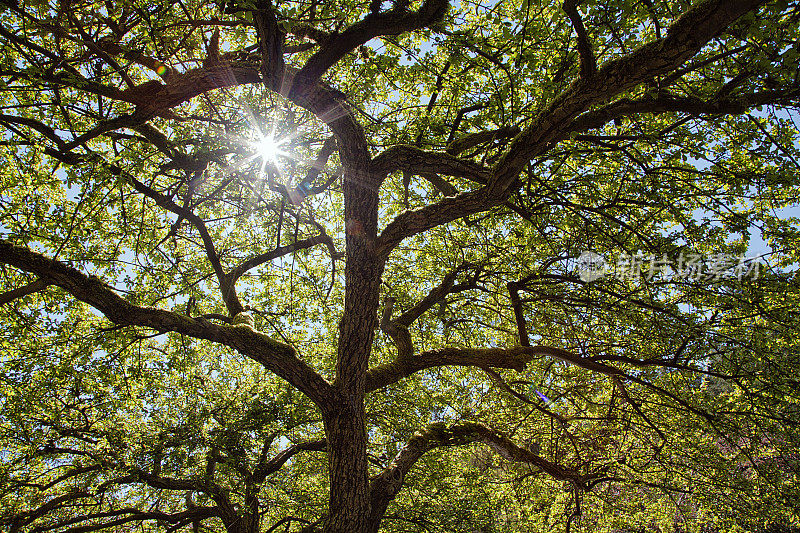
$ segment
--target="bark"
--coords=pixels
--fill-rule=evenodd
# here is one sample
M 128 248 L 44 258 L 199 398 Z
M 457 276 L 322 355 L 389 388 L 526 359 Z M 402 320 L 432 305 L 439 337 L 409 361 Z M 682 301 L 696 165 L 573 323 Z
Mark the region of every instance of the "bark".
M 319 406 L 330 402 L 331 386 L 305 362 L 298 355 L 292 347 L 245 326 L 218 325 L 201 318 L 193 318 L 172 311 L 135 305 L 122 298 L 96 277 L 88 276 L 73 268 L 36 252 L 0 240 L 0 263 L 7 264 L 36 275 L 49 284 L 59 286 L 77 299 L 92 306 L 117 325 L 142 326 L 161 332 L 175 332 L 226 345 L 253 359 L 303 392 Z
M 364 132 L 342 94 L 319 83 L 289 95 L 294 102 L 312 112 L 329 126 L 336 137 L 344 172 L 343 179 L 344 213 L 346 236 L 345 263 L 345 298 L 343 314 L 340 320 L 335 379 L 333 384 L 334 400 L 321 406 L 327 441 L 330 485 L 329 510 L 325 526 L 325 532 L 356 532 L 365 530 L 369 508 L 366 423 L 364 402 L 366 375 L 376 327 L 380 282 L 385 262 L 374 253 L 378 221 L 378 192 L 384 176 L 373 171 Z
M 579 0 L 566 0 L 563 4 L 563 10 L 568 16 L 577 34 L 577 46 L 580 58 L 581 78 L 590 78 L 596 71 L 596 62 L 592 50 L 592 46 L 588 35 L 577 8 Z
M 407 171 L 417 174 L 441 174 L 465 178 L 480 183 L 486 183 L 491 175 L 490 169 L 478 163 L 457 157 L 448 153 L 426 151 L 409 145 L 395 145 L 376 156 L 372 163 L 373 170 L 384 174 L 399 170 Z
M 283 57 L 283 44 L 285 35 L 278 24 L 272 5 L 271 0 L 259 0 L 256 4 L 256 8 L 253 12 L 253 17 L 258 39 L 262 60 L 261 71 L 262 77 L 270 86 L 278 87 L 282 85 L 285 68 Z
M 338 394 L 336 405 L 325 416 L 326 437 L 329 443 L 329 473 L 331 484 L 330 504 L 326 532 L 349 532 L 364 531 L 369 510 L 368 468 L 366 455 L 367 441 L 364 398 L 365 394 L 365 378 L 376 326 L 380 281 L 384 263 L 374 255 L 374 240 L 377 229 L 378 192 L 375 178 L 360 169 L 366 169 L 367 159 L 353 153 L 352 166 L 346 170 L 344 187 L 346 228 L 345 305 L 339 328 L 340 332 L 334 386 Z
M 369 506 L 368 470 L 366 456 L 367 442 L 363 396 L 350 395 L 339 400 L 334 410 L 325 417 L 325 428 L 327 440 L 330 444 L 328 457 L 330 485 L 329 508 L 324 530 L 327 533 L 337 533 L 360 532 L 366 529 Z
M 40 278 L 21 287 L 9 290 L 0 294 L 0 305 L 4 305 L 17 299 L 43 290 L 47 287 L 47 283 Z
M 233 520 L 225 523 L 227 533 L 259 533 L 260 528 L 259 525 L 258 512 L 247 512 L 237 517 Z
M 581 368 L 610 376 L 625 375 L 620 370 L 556 347 L 540 345 L 540 346 L 524 346 L 509 348 L 491 348 L 483 349 L 450 347 L 427 351 L 416 355 L 399 356 L 392 362 L 377 366 L 368 372 L 366 385 L 367 391 L 373 391 L 397 382 L 419 371 L 431 368 L 447 366 L 466 366 L 478 368 L 505 368 L 522 371 L 533 357 L 546 357 L 559 359 Z
M 514 138 L 507 151 L 495 166 L 487 185 L 477 190 L 444 199 L 437 203 L 401 213 L 384 229 L 377 242 L 377 252 L 385 257 L 404 239 L 432 228 L 499 205 L 507 199 L 513 184 L 527 163 L 572 132 L 574 120 L 592 106 L 606 102 L 625 91 L 678 68 L 739 17 L 766 3 L 766 0 L 706 0 L 689 9 L 673 24 L 665 37 L 642 46 L 624 57 L 607 62 L 590 78 L 580 78 L 554 99 Z M 378 156 L 383 168 L 405 167 L 406 154 L 401 150 L 389 148 L 399 153 Z M 432 158 L 425 156 L 426 164 Z
M 323 47 L 311 57 L 299 72 L 292 88 L 292 93 L 297 94 L 302 93 L 306 88 L 314 85 L 325 72 L 349 53 L 373 38 L 383 35 L 397 35 L 437 23 L 443 18 L 449 5 L 448 0 L 425 0 L 417 11 L 410 11 L 400 4 L 386 12 L 372 12 L 363 19 L 340 33 L 329 36 Z

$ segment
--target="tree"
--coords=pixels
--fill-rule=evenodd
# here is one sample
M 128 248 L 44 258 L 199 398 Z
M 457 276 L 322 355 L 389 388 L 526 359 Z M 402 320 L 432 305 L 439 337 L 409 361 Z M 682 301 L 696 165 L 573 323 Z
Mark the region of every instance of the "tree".
M 181 530 L 208 531 L 540 531 L 546 529 L 688 530 L 798 524 L 798 347 L 797 223 L 788 209 L 797 205 L 800 179 L 797 119 L 800 4 L 787 1 L 729 0 L 576 2 L 318 1 L 42 1 L 4 2 L 0 17 L 3 147 L 0 259 L 3 277 L 1 522 L 11 531 Z M 764 263 L 742 263 L 753 235 L 771 247 Z M 601 255 L 617 270 L 597 271 Z

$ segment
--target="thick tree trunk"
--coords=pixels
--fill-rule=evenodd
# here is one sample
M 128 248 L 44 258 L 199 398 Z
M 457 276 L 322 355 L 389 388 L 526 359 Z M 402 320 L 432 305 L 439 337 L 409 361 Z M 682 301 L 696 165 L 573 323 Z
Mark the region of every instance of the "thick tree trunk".
M 229 516 L 224 520 L 226 531 L 228 533 L 260 533 L 258 510 L 254 512 L 245 512 L 240 515 L 233 515 Z
M 325 528 L 325 533 L 360 533 L 366 531 L 369 511 L 369 491 L 367 458 L 366 454 L 367 440 L 365 428 L 364 405 L 363 398 L 355 401 L 343 398 L 341 408 L 337 408 L 336 412 L 326 418 L 326 436 L 328 440 L 329 474 L 331 484 L 328 517 Z
M 223 506 L 227 514 L 223 520 L 227 533 L 259 533 L 260 529 L 259 510 L 259 501 L 252 491 L 253 487 L 249 486 L 246 490 L 245 499 L 245 508 L 237 510 L 232 507 L 226 497 L 226 505 Z
M 364 402 L 366 374 L 377 321 L 380 281 L 383 269 L 383 261 L 376 258 L 374 250 L 378 221 L 378 191 L 382 177 L 371 172 L 369 153 L 362 129 L 347 111 L 346 104 L 337 101 L 335 107 L 323 97 L 320 103 L 309 99 L 308 105 L 320 116 L 331 113 L 331 107 L 341 115 L 328 123 L 337 137 L 340 155 L 345 169 L 343 188 L 346 237 L 345 288 L 344 310 L 340 322 L 334 385 L 335 399 L 322 408 L 327 441 L 330 486 L 329 509 L 324 531 L 328 533 L 366 533 L 369 516 L 370 504 L 367 457 L 367 437 Z
M 226 527 L 227 533 L 259 533 L 259 521 L 257 515 L 250 514 L 246 514 L 240 517 L 228 527 Z
M 370 503 L 367 456 L 367 437 L 364 402 L 366 373 L 377 324 L 377 313 L 383 262 L 375 256 L 374 247 L 377 230 L 379 177 L 370 173 L 368 155 L 364 144 L 359 150 L 339 138 L 343 161 L 348 162 L 343 188 L 345 204 L 346 243 L 345 286 L 344 311 L 340 322 L 334 388 L 337 396 L 334 404 L 323 410 L 328 448 L 330 487 L 329 510 L 325 533 L 365 533 L 368 526 Z
M 335 403 L 325 415 L 325 428 L 328 445 L 329 473 L 331 486 L 328 519 L 325 529 L 326 533 L 363 533 L 367 531 L 370 508 L 367 451 L 367 437 L 364 402 L 365 392 L 365 377 L 377 319 L 378 294 L 382 268 L 365 247 L 348 258 L 359 266 L 350 269 L 346 294 L 346 309 L 340 329 L 339 347 L 336 382 L 337 398 Z

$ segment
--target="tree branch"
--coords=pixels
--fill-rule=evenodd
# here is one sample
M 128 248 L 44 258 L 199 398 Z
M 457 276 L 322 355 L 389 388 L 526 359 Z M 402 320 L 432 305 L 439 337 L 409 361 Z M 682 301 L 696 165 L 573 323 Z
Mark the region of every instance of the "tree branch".
M 300 94 L 317 83 L 324 73 L 346 55 L 371 39 L 383 35 L 397 35 L 432 25 L 442 20 L 449 6 L 448 0 L 425 0 L 416 12 L 408 11 L 401 1 L 392 10 L 385 12 L 373 12 L 341 33 L 333 35 L 323 43 L 321 49 L 314 54 L 298 72 L 291 89 L 291 94 Z
M 135 104 L 141 111 L 143 116 L 151 117 L 187 101 L 201 94 L 215 89 L 243 84 L 260 82 L 259 68 L 256 64 L 247 62 L 227 62 L 222 62 L 187 71 L 169 77 L 166 84 L 153 80 L 125 90 L 111 97 L 115 99 L 129 102 Z
M 588 490 L 588 484 L 598 474 L 584 474 L 549 461 L 525 448 L 520 447 L 505 435 L 482 424 L 473 422 L 461 422 L 448 426 L 443 423 L 430 424 L 422 431 L 414 435 L 395 457 L 390 465 L 370 482 L 371 514 L 371 531 L 376 531 L 389 503 L 399 491 L 406 475 L 417 461 L 427 452 L 440 447 L 461 446 L 474 443 L 484 443 L 506 460 L 525 463 L 535 467 L 555 479 L 568 481 L 581 490 Z
M 678 67 L 702 49 L 705 44 L 718 35 L 730 24 L 743 15 L 763 4 L 767 0 L 705 0 L 685 12 L 670 28 L 666 37 L 644 45 L 624 57 L 605 63 L 590 80 L 582 78 L 575 82 L 551 102 L 513 141 L 508 151 L 495 167 L 493 176 L 487 188 L 490 196 L 500 196 L 510 187 L 526 164 L 533 158 L 541 153 L 553 142 L 562 138 L 576 116 L 593 105 L 608 99 L 659 75 L 665 74 Z
M 327 446 L 326 442 L 323 438 L 322 440 L 310 441 L 297 444 L 293 444 L 270 459 L 262 462 L 255 468 L 252 477 L 252 481 L 257 484 L 262 483 L 266 477 L 279 470 L 288 460 L 301 451 L 325 451 Z
M 205 225 L 205 221 L 191 210 L 180 206 L 167 197 L 141 182 L 129 174 L 125 173 L 127 179 L 137 191 L 154 200 L 156 204 L 190 221 L 200 234 L 206 253 L 207 257 L 213 268 L 217 278 L 222 296 L 230 315 L 234 316 L 242 312 L 244 308 L 235 292 L 235 281 L 225 273 L 212 238 Z M 117 174 L 122 174 L 121 169 L 112 166 L 112 170 Z
M 174 513 L 168 513 L 156 510 L 146 511 L 141 511 L 134 509 L 122 509 L 114 511 L 92 513 L 61 521 L 45 527 L 37 527 L 36 531 L 58 530 L 67 533 L 87 533 L 116 527 L 131 522 L 156 521 L 174 524 L 206 519 L 220 515 L 216 507 L 197 506 L 190 509 Z M 124 514 L 130 515 L 105 522 L 82 525 L 73 525 L 82 522 L 91 521 L 95 522 L 100 519 L 117 517 Z
M 392 338 L 397 348 L 399 357 L 409 357 L 414 353 L 413 343 L 408 328 L 423 314 L 445 298 L 449 294 L 475 288 L 475 279 L 454 286 L 457 276 L 470 266 L 465 263 L 458 268 L 448 273 L 439 285 L 434 288 L 419 302 L 396 318 L 392 320 L 392 311 L 396 300 L 392 297 L 387 298 L 383 316 L 380 325 L 381 329 Z
M 19 531 L 20 527 L 29 524 L 55 510 L 78 499 L 90 497 L 92 495 L 85 491 L 73 490 L 59 496 L 54 497 L 35 509 L 12 516 L 1 520 L 0 525 L 6 525 L 10 526 L 10 531 Z
M 151 124 L 144 123 L 133 128 L 136 131 L 142 135 L 160 151 L 174 161 L 169 165 L 174 165 L 188 172 L 193 172 L 205 169 L 208 165 L 208 159 L 202 160 L 193 155 L 189 155 L 182 152 L 174 146 L 163 132 Z
M 43 290 L 48 286 L 47 282 L 40 278 L 23 286 L 0 293 L 0 305 L 4 305 L 14 300 Z
M 486 186 L 480 189 L 445 198 L 433 204 L 418 209 L 405 211 L 400 214 L 386 226 L 376 241 L 375 252 L 380 257 L 387 257 L 392 250 L 406 238 L 423 232 L 427 230 L 463 217 L 486 210 L 506 200 L 506 195 L 499 197 L 492 197 Z
M 458 189 L 449 182 L 439 176 L 438 174 L 433 173 L 431 174 L 422 174 L 421 177 L 427 181 L 439 192 L 444 196 L 454 196 L 458 194 Z
M 577 8 L 581 0 L 565 0 L 563 4 L 563 10 L 568 16 L 576 32 L 577 38 L 577 46 L 580 59 L 580 67 L 581 77 L 585 79 L 589 79 L 596 73 L 597 69 L 596 62 L 593 54 L 590 40 Z
M 392 362 L 377 366 L 370 370 L 367 375 L 367 391 L 373 391 L 397 382 L 419 371 L 431 368 L 446 366 L 465 366 L 481 368 L 504 368 L 522 371 L 534 357 L 541 356 L 559 359 L 584 369 L 610 376 L 626 376 L 621 370 L 572 353 L 566 350 L 550 346 L 539 345 L 530 347 L 498 348 L 479 349 L 475 348 L 444 348 L 423 352 L 418 355 L 406 356 L 399 356 Z
M 154 474 L 142 469 L 129 467 L 132 479 L 138 480 L 145 483 L 150 487 L 167 490 L 190 491 L 205 492 L 217 505 L 220 517 L 226 522 L 235 521 L 238 517 L 237 511 L 226 489 L 207 478 L 183 479 L 178 479 Z
M 487 185 L 478 190 L 446 198 L 438 202 L 413 211 L 404 211 L 388 224 L 376 242 L 376 252 L 384 258 L 404 239 L 442 224 L 491 208 L 504 202 L 510 193 L 510 189 L 524 167 L 530 160 L 544 152 L 554 142 L 566 138 L 571 131 L 574 118 L 592 106 L 655 77 L 669 72 L 682 64 L 739 17 L 765 3 L 768 0 L 705 0 L 686 12 L 673 24 L 665 37 L 644 45 L 626 56 L 605 63 L 590 80 L 581 78 L 556 97 L 525 129 L 514 138 L 509 149 L 496 165 Z M 383 156 L 392 163 L 382 163 L 379 168 L 390 172 L 405 158 Z M 400 154 L 419 154 L 405 147 L 398 147 Z M 427 162 L 440 161 L 434 156 L 426 155 L 423 160 Z
M 400 356 L 392 362 L 375 367 L 368 372 L 366 390 L 373 391 L 387 386 L 424 369 L 445 366 L 470 366 L 482 368 L 488 367 L 497 368 L 508 368 L 522 371 L 532 358 L 536 348 L 518 347 L 509 349 L 499 348 L 480 349 L 460 348 L 445 348 L 423 352 L 417 355 Z
M 298 241 L 289 245 L 279 246 L 272 250 L 258 255 L 247 260 L 232 270 L 227 277 L 231 283 L 235 283 L 240 277 L 253 268 L 270 261 L 298 250 L 307 249 L 317 244 L 323 243 L 327 245 L 329 250 L 333 250 L 333 239 L 328 235 L 320 232 L 320 234 Z
M 454 156 L 481 144 L 497 140 L 511 138 L 519 134 L 521 130 L 518 126 L 505 126 L 494 130 L 490 130 L 477 132 L 466 135 L 449 143 L 447 147 L 446 152 Z
M 685 97 L 662 93 L 657 96 L 639 99 L 623 98 L 593 111 L 588 112 L 576 118 L 569 129 L 570 133 L 585 131 L 598 128 L 611 121 L 618 118 L 635 114 L 672 112 L 699 115 L 743 114 L 755 107 L 762 105 L 785 103 L 789 104 L 795 102 L 800 92 L 800 88 L 792 88 L 784 90 L 765 91 L 733 97 L 714 98 L 707 100 L 691 97 Z
M 398 316 L 393 322 L 400 325 L 407 327 L 411 326 L 416 320 L 438 303 L 444 300 L 447 295 L 456 292 L 467 290 L 476 286 L 475 279 L 459 284 L 454 284 L 458 276 L 472 266 L 468 263 L 461 264 L 461 266 L 447 274 L 439 285 L 434 288 L 421 300 L 409 309 Z
M 522 305 L 522 301 L 519 294 L 520 285 L 516 282 L 509 282 L 507 285 L 510 295 L 510 299 L 512 306 L 518 331 L 519 343 L 523 346 L 530 346 L 530 341 Z
M 59 286 L 78 299 L 97 309 L 115 324 L 147 327 L 162 333 L 174 332 L 219 343 L 228 346 L 253 359 L 291 384 L 318 404 L 324 404 L 329 400 L 330 385 L 309 366 L 299 358 L 293 348 L 245 326 L 216 325 L 203 319 L 196 319 L 170 311 L 134 305 L 118 296 L 98 278 L 87 276 L 71 267 L 25 248 L 13 245 L 0 239 L 0 262 L 39 276 L 50 284 Z
M 261 65 L 262 78 L 274 87 L 281 87 L 284 79 L 285 66 L 283 58 L 283 47 L 285 35 L 278 24 L 271 0 L 257 0 L 256 9 L 252 12 L 258 38 L 258 42 L 262 60 Z
M 567 418 L 544 407 L 541 399 L 532 400 L 525 395 L 515 390 L 504 380 L 500 374 L 488 368 L 484 369 L 484 371 L 489 377 L 493 381 L 502 389 L 512 396 L 525 403 L 532 406 L 539 411 L 556 420 L 563 426 L 567 422 Z
M 404 171 L 419 175 L 430 174 L 440 174 L 465 178 L 478 183 L 486 184 L 491 174 L 490 169 L 472 161 L 460 159 L 454 155 L 447 153 L 425 151 L 410 145 L 394 145 L 376 156 L 372 162 L 372 171 L 385 175 L 397 171 Z
M 311 165 L 305 177 L 298 185 L 299 200 L 293 203 L 299 203 L 307 196 L 316 192 L 322 192 L 323 189 L 318 191 L 312 185 L 325 167 L 330 157 L 337 148 L 336 138 L 332 136 L 326 138 L 317 156 Z

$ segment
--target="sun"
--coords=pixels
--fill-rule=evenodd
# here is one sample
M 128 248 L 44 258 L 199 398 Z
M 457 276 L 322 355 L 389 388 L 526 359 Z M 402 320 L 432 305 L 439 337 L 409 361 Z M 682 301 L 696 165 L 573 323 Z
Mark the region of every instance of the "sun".
M 256 141 L 255 146 L 257 153 L 263 159 L 272 162 L 276 161 L 281 153 L 280 146 L 276 139 L 269 136 L 266 136 Z
M 279 139 L 275 137 L 274 132 L 268 134 L 260 134 L 256 140 L 251 143 L 252 146 L 256 153 L 257 157 L 261 158 L 264 163 L 277 163 L 280 158 L 289 155 L 281 148 L 287 139 Z

